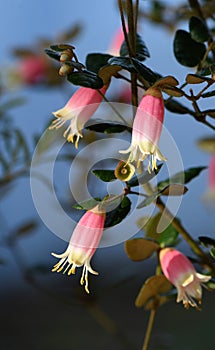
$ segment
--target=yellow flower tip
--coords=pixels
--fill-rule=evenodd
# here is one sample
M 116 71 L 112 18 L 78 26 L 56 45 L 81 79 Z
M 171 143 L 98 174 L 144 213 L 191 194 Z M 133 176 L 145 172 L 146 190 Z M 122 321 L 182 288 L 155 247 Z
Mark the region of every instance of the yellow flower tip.
M 87 294 L 91 293 L 89 292 L 88 283 L 88 278 L 87 273 L 83 274 L 82 275 L 82 276 L 80 280 L 80 284 L 83 285 L 85 284 L 85 290 L 87 293 Z
M 75 274 L 76 266 L 72 266 L 70 270 L 68 272 L 69 277 L 71 274 Z
M 78 149 L 78 145 L 79 137 L 77 137 L 75 143 L 75 148 Z
M 85 284 L 85 291 L 88 293 L 86 294 L 90 294 L 90 292 L 87 286 Z
M 68 143 L 69 142 L 72 142 L 73 144 L 74 136 L 71 134 L 69 134 L 67 138 Z M 66 137 L 65 132 L 63 136 Z

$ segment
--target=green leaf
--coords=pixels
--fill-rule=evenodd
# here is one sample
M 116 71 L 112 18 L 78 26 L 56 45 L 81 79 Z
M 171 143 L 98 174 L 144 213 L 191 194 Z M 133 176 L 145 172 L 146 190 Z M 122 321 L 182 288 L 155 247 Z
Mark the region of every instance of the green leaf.
M 167 196 L 180 196 L 184 194 L 188 191 L 188 188 L 185 186 L 181 184 L 174 183 L 170 183 L 169 185 L 165 187 L 161 190 L 161 194 Z
M 167 227 L 164 231 L 160 233 L 157 239 L 157 240 L 161 247 L 170 246 L 175 246 L 178 242 L 178 233 L 176 229 L 171 224 L 167 226 Z
M 46 49 L 44 50 L 45 52 L 49 57 L 58 61 L 60 61 L 60 57 L 59 53 L 58 53 L 54 51 L 49 49 Z
M 189 113 L 189 109 L 177 101 L 173 99 L 172 99 L 165 101 L 165 108 L 171 112 L 178 114 L 185 114 Z
M 142 61 L 146 59 L 146 57 L 150 57 L 149 51 L 148 50 L 144 42 L 141 37 L 137 32 L 136 34 L 136 58 L 141 61 Z M 125 39 L 120 49 L 120 56 L 126 57 L 124 56 L 129 56 L 129 55 L 128 51 L 127 46 Z
M 116 180 L 116 178 L 114 174 L 114 170 L 108 170 L 104 169 L 102 170 L 96 169 L 98 170 L 93 170 L 92 173 L 101 180 L 105 182 L 109 182 L 115 180 Z
M 113 65 L 120 66 L 121 68 L 126 70 L 130 72 L 137 72 L 137 71 L 134 66 L 130 58 L 126 57 L 113 57 L 108 60 L 108 64 Z
M 155 201 L 155 199 L 161 195 L 161 193 L 157 192 L 145 198 L 137 207 L 137 209 L 140 209 L 147 206 L 151 204 Z
M 212 237 L 204 236 L 199 236 L 198 238 L 200 242 L 200 243 L 207 247 L 211 247 L 215 248 L 215 239 L 210 238 Z
M 152 298 L 158 296 L 156 295 L 162 294 L 167 292 L 172 288 L 172 284 L 168 281 L 164 275 L 158 275 L 148 278 L 142 287 L 135 301 L 135 306 L 137 307 L 141 307 L 145 305 L 147 301 Z
M 192 16 L 189 21 L 189 28 L 190 34 L 192 39 L 198 42 L 204 42 L 208 40 L 209 36 L 209 34 L 208 29 L 206 24 L 201 18 L 194 16 Z
M 80 210 L 89 210 L 93 208 L 97 205 L 101 203 L 101 199 L 97 198 L 91 198 L 91 199 L 78 203 L 74 205 L 73 204 L 73 208 Z
M 62 52 L 66 50 L 71 50 L 72 52 L 75 48 L 74 46 L 67 44 L 53 44 L 55 45 L 51 45 L 50 48 L 55 51 L 58 52 Z
M 142 63 L 136 59 L 132 58 L 133 65 L 138 73 L 139 74 L 146 80 L 150 83 L 152 84 L 156 82 L 157 80 L 161 78 L 161 76 L 156 73 L 155 73 L 149 68 Z
M 180 97 L 184 95 L 184 92 L 180 89 L 176 87 L 172 86 L 164 86 L 166 85 L 162 86 L 162 91 L 171 96 L 176 97 Z
M 194 74 L 188 74 L 186 77 L 186 83 L 191 84 L 199 84 L 205 82 L 211 82 L 214 81 L 210 78 L 205 77 L 200 75 Z
M 110 227 L 119 224 L 128 214 L 131 208 L 131 202 L 128 197 L 124 197 L 121 202 L 116 209 L 115 209 L 111 211 L 107 212 L 106 217 L 105 223 L 105 227 Z
M 160 78 L 160 75 L 157 74 L 152 71 L 152 70 L 136 59 L 132 58 L 131 60 L 129 57 L 112 57 L 112 58 L 108 60 L 108 64 L 113 65 L 120 66 L 121 68 L 126 70 L 132 73 L 133 72 L 138 74 L 146 80 L 152 84 L 158 79 Z
M 202 166 L 200 167 L 193 167 L 188 169 L 183 172 L 183 171 L 176 174 L 170 178 L 162 181 L 158 183 L 157 187 L 159 188 L 157 189 L 161 189 L 165 187 L 170 184 L 186 184 L 190 182 L 193 179 L 198 176 L 201 172 L 202 171 L 208 167 Z
M 168 225 L 164 231 L 158 233 L 158 229 L 157 228 L 160 222 L 162 215 L 163 214 L 159 212 L 154 216 L 149 219 L 144 225 L 144 226 L 140 228 L 145 231 L 145 236 L 158 242 L 162 247 L 167 246 L 175 246 L 178 242 L 178 234 L 177 230 L 173 227 L 171 223 Z
M 148 171 L 144 171 L 142 174 L 137 176 L 138 175 L 133 176 L 131 180 L 127 182 L 129 187 L 134 187 L 148 183 L 151 179 L 153 179 L 159 172 L 163 164 L 159 164 L 155 170 L 150 173 Z
M 215 90 L 201 94 L 202 99 L 203 98 L 207 98 L 210 97 L 215 96 Z
M 158 190 L 160 191 L 156 192 L 149 196 L 144 199 L 137 207 L 137 209 L 139 209 L 149 205 L 155 201 L 156 199 L 162 195 L 180 196 L 186 193 L 188 189 L 184 186 L 179 184 L 170 184 L 166 186 Z
M 99 89 L 103 87 L 103 80 L 96 74 L 92 72 L 85 70 L 81 71 L 83 72 L 75 72 L 71 74 L 67 75 L 67 80 L 73 84 L 94 89 Z
M 102 67 L 106 66 L 109 59 L 113 57 L 112 55 L 100 53 L 89 53 L 86 58 L 86 62 L 85 62 L 87 70 L 91 71 L 97 74 Z
M 155 242 L 151 240 L 147 240 L 143 238 L 135 238 L 125 242 L 125 249 L 126 253 L 131 260 L 136 261 L 141 261 L 146 259 L 150 257 L 154 252 L 158 250 L 160 246 Z
M 177 30 L 175 35 L 173 47 L 174 47 L 174 54 L 178 62 L 183 65 L 189 67 L 193 67 L 199 64 L 203 57 L 206 51 L 206 48 L 204 44 L 200 43 L 197 42 L 192 39 L 190 33 L 189 33 L 184 30 Z
M 120 124 L 114 123 L 104 123 L 100 121 L 102 120 L 98 120 L 98 122 L 94 124 L 88 126 L 86 123 L 85 129 L 91 130 L 97 132 L 109 134 L 112 133 L 117 133 L 124 132 L 124 131 L 129 129 L 128 127 Z

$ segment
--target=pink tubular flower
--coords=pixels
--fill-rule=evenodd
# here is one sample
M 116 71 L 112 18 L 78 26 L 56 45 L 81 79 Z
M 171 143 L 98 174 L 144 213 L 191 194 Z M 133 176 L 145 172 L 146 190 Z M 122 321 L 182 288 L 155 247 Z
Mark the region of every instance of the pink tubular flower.
M 172 248 L 165 248 L 161 250 L 159 256 L 162 270 L 167 279 L 177 288 L 178 294 L 177 298 L 177 302 L 183 301 L 185 308 L 189 308 L 189 305 L 198 308 L 196 301 L 200 304 L 202 296 L 202 291 L 201 284 L 210 280 L 212 276 L 206 276 L 196 272 L 194 267 L 188 258 L 177 250 Z
M 215 155 L 213 155 L 210 161 L 208 169 L 208 188 L 204 196 L 204 199 L 210 201 L 215 201 Z
M 47 70 L 47 63 L 46 59 L 42 56 L 37 55 L 33 55 L 23 58 L 20 62 L 17 71 L 18 74 L 23 82 L 27 84 L 31 84 L 33 85 L 38 83 L 42 81 L 44 78 L 46 74 Z
M 83 267 L 82 275 L 80 281 L 81 285 L 85 285 L 85 289 L 87 293 L 89 293 L 88 284 L 88 271 L 93 274 L 97 275 L 99 273 L 92 269 L 90 263 L 91 259 L 95 252 L 98 246 L 104 230 L 105 214 L 103 211 L 99 211 L 98 206 L 86 212 L 82 217 L 75 228 L 71 237 L 68 247 L 64 253 L 58 254 L 53 253 L 51 254 L 61 260 L 56 264 L 52 270 L 53 272 L 57 271 L 58 272 L 68 273 L 68 275 L 75 274 L 76 267 Z
M 75 147 L 78 148 L 78 142 L 81 136 L 83 138 L 82 131 L 85 124 L 95 112 L 99 106 L 103 98 L 101 94 L 97 90 L 85 87 L 81 87 L 75 92 L 65 106 L 52 114 L 58 119 L 53 121 L 49 129 L 59 128 L 65 124 L 65 122 L 70 120 L 70 124 L 64 133 L 64 137 L 66 137 L 68 142 L 73 142 L 75 136 Z M 108 83 L 100 91 L 104 95 L 108 87 Z
M 164 116 L 164 104 L 162 94 L 159 88 L 151 87 L 145 93 L 137 109 L 136 115 L 134 119 L 131 144 L 129 148 L 119 152 L 125 154 L 130 152 L 128 162 L 132 162 L 136 161 L 138 167 L 140 162 L 144 160 L 148 157 L 146 156 L 151 156 L 151 166 L 152 170 L 157 169 L 156 161 L 161 160 L 165 161 L 166 159 L 161 153 L 157 145 L 159 141 L 162 129 Z M 148 170 L 150 173 L 150 160 L 148 166 Z

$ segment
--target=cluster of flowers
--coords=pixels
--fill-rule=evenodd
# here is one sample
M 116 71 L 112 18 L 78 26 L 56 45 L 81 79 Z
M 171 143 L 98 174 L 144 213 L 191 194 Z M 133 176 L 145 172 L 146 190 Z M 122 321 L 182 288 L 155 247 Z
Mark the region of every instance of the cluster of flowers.
M 148 158 L 148 172 L 152 171 L 157 168 L 157 161 L 166 161 L 166 159 L 159 150 L 158 145 L 162 129 L 164 117 L 164 103 L 161 90 L 158 86 L 152 86 L 146 90 L 138 106 L 133 123 L 131 143 L 129 149 L 118 151 L 123 154 L 130 153 L 125 163 L 130 164 L 134 163 L 138 167 L 141 162 Z M 81 285 L 84 285 L 86 292 L 89 293 L 88 280 L 88 272 L 97 275 L 98 273 L 91 268 L 91 259 L 99 245 L 104 229 L 106 214 L 105 209 L 101 209 L 98 205 L 92 209 L 87 211 L 82 217 L 75 228 L 71 237 L 68 247 L 64 253 L 60 254 L 51 253 L 53 256 L 60 259 L 54 266 L 52 271 L 67 273 L 68 275 L 75 274 L 76 268 L 84 266 L 80 281 Z M 208 281 L 211 277 L 199 274 L 185 255 L 172 248 L 162 248 L 159 253 L 160 263 L 163 272 L 166 277 L 177 289 L 178 293 L 177 302 L 183 301 L 184 307 L 195 306 L 201 301 L 202 291 L 201 284 Z M 69 120 L 69 125 L 65 131 L 64 136 L 68 142 L 74 142 L 77 149 L 78 143 L 83 136 L 82 131 L 86 123 L 96 111 L 102 101 L 105 94 L 110 84 L 106 84 L 102 89 L 98 90 L 84 87 L 80 87 L 72 96 L 63 108 L 52 113 L 56 118 L 52 123 L 49 129 L 57 129 L 61 127 Z M 34 57 L 24 61 L 20 69 L 27 82 L 33 83 L 39 79 L 44 73 L 45 67 L 44 61 L 39 57 Z M 123 39 L 122 31 L 118 36 L 117 41 L 113 45 L 116 54 L 116 45 L 119 49 Z M 63 75 L 64 65 L 59 74 Z M 62 55 L 62 62 L 64 58 Z
M 127 162 L 136 162 L 137 165 L 147 157 L 152 158 L 149 162 L 148 169 L 157 169 L 156 160 L 166 160 L 159 150 L 157 144 L 161 135 L 164 113 L 164 105 L 161 91 L 157 88 L 151 88 L 148 89 L 139 104 L 133 124 L 132 140 L 129 148 L 120 153 L 130 153 Z M 88 273 L 97 274 L 90 265 L 90 261 L 98 246 L 103 233 L 105 218 L 105 211 L 100 211 L 98 206 L 93 209 L 86 212 L 78 223 L 73 233 L 67 249 L 64 253 L 59 255 L 52 254 L 61 260 L 54 266 L 53 271 L 68 273 L 68 275 L 75 273 L 75 268 L 83 266 L 83 271 L 80 283 L 85 285 L 86 292 L 89 293 L 88 282 Z M 184 307 L 195 306 L 201 301 L 202 292 L 201 283 L 209 280 L 211 276 L 205 276 L 197 273 L 189 260 L 181 253 L 175 249 L 171 248 L 165 248 L 160 250 L 160 262 L 163 273 L 172 284 L 177 288 L 178 292 L 177 302 L 183 301 Z M 68 141 L 74 141 L 77 148 L 79 139 L 82 135 L 81 131 L 84 125 L 98 107 L 98 103 L 102 101 L 102 97 L 108 87 L 106 86 L 101 90 L 101 94 L 96 90 L 81 87 L 74 94 L 65 107 L 53 113 L 56 118 L 50 128 L 60 128 L 66 121 L 70 120 L 70 124 L 64 134 Z M 91 109 L 86 107 L 91 105 Z

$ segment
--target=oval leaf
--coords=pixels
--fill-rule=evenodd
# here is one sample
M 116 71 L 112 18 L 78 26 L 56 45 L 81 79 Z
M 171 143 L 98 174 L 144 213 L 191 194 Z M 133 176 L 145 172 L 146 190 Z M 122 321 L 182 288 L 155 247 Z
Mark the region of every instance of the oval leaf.
M 125 250 L 129 258 L 134 261 L 141 261 L 146 259 L 150 257 L 154 252 L 158 250 L 160 246 L 156 242 L 142 238 L 134 238 L 136 239 L 132 239 L 125 242 Z
M 91 71 L 97 74 L 102 67 L 106 66 L 109 59 L 114 57 L 108 54 L 98 53 L 89 53 L 86 58 L 86 62 L 85 62 L 87 70 Z
M 189 29 L 191 36 L 192 39 L 198 42 L 204 42 L 208 40 L 209 36 L 209 34 L 207 26 L 204 21 L 200 18 L 195 16 L 192 16 L 189 21 Z
M 155 73 L 149 68 L 142 63 L 136 59 L 132 58 L 132 61 L 135 68 L 138 73 L 139 74 L 146 80 L 151 83 L 155 83 L 160 77 L 159 75 Z
M 90 125 L 87 125 L 86 123 L 85 128 L 96 132 L 97 132 L 109 134 L 112 133 L 119 133 L 129 129 L 130 128 L 125 125 L 123 125 L 115 123 L 103 123 L 102 120 L 97 120 L 99 121 L 94 124 Z
M 191 84 L 199 84 L 205 82 L 213 81 L 212 79 L 202 76 L 194 74 L 188 74 L 186 77 L 186 83 Z
M 55 51 L 60 52 L 62 52 L 66 50 L 71 50 L 72 52 L 75 48 L 74 46 L 67 44 L 53 44 L 55 45 L 51 45 L 50 48 Z
M 112 66 L 120 66 L 121 68 L 126 70 L 130 72 L 137 72 L 134 66 L 134 65 L 130 59 L 131 58 L 125 57 L 113 57 L 108 60 L 108 64 Z
M 189 67 L 193 67 L 199 64 L 203 57 L 206 51 L 206 48 L 204 44 L 196 42 L 191 38 L 190 33 L 187 32 L 183 30 L 177 30 L 175 35 L 174 42 L 173 47 L 174 45 L 174 53 L 176 58 L 179 63 L 185 66 Z
M 215 90 L 212 90 L 214 91 L 210 91 L 202 94 L 201 95 L 202 98 L 206 98 L 210 97 L 215 96 Z
M 145 57 L 150 57 L 149 51 L 148 50 L 144 42 L 139 34 L 137 32 L 136 37 L 136 58 L 141 61 L 145 60 L 147 58 Z M 124 56 L 129 56 L 128 50 L 127 47 L 126 41 L 124 41 L 120 49 L 120 56 L 126 57 Z
M 160 88 L 162 89 L 162 91 L 171 96 L 178 97 L 180 97 L 184 95 L 184 92 L 182 90 L 175 87 L 168 86 L 164 86 Z
M 44 50 L 45 52 L 49 57 L 58 61 L 60 61 L 60 57 L 59 53 L 58 53 L 54 51 L 49 49 L 46 49 Z
M 160 79 L 155 82 L 154 86 L 158 86 L 162 87 L 164 85 L 176 86 L 180 83 L 177 80 L 177 79 L 172 76 L 167 76 L 165 77 Z
M 169 196 L 180 196 L 184 194 L 188 191 L 188 188 L 187 187 L 180 184 L 171 184 L 166 187 L 165 188 L 162 192 L 162 195 Z
M 154 297 L 160 294 L 168 292 L 172 287 L 171 283 L 168 281 L 164 275 L 159 275 L 157 276 L 153 276 L 147 279 L 143 286 L 142 287 L 135 301 L 135 306 L 137 307 L 141 307 L 153 297 Z
M 101 180 L 105 182 L 109 182 L 115 180 L 116 180 L 115 173 L 114 175 L 114 170 L 108 170 L 102 169 L 104 170 L 100 170 L 96 169 L 98 170 L 93 170 L 92 173 Z
M 96 74 L 93 74 L 95 73 L 88 71 L 84 70 L 81 72 L 75 72 L 71 74 L 67 75 L 67 80 L 73 84 L 94 89 L 98 89 L 102 88 L 104 84 L 103 83 L 102 79 Z
M 116 207 L 116 209 L 107 212 L 106 217 L 105 223 L 105 227 L 110 227 L 119 224 L 128 214 L 131 208 L 131 202 L 128 197 L 124 197 L 121 201 L 122 196 L 118 196 L 118 200 L 119 198 L 121 203 Z M 116 198 L 116 202 L 114 203 L 117 203 L 117 195 Z
M 189 113 L 189 109 L 177 101 L 173 99 L 170 99 L 166 101 L 165 104 L 166 109 L 170 111 L 171 112 L 179 114 L 185 114 Z

